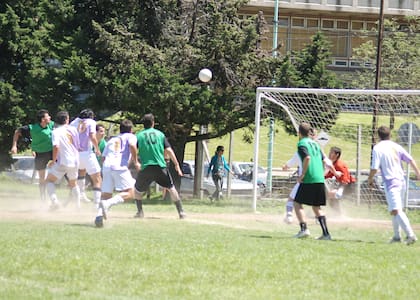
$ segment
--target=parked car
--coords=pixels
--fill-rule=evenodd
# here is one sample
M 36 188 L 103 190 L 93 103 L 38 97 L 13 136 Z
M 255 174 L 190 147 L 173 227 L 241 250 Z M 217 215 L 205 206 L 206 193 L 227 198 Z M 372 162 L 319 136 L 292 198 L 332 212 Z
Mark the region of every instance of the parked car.
M 243 180 L 247 181 L 252 182 L 253 174 L 253 163 L 251 162 L 232 162 L 232 170 L 237 177 Z M 261 194 L 264 195 L 266 190 L 267 176 L 267 171 L 262 167 L 258 166 L 257 179 L 257 183 L 259 187 L 260 191 Z
M 14 155 L 12 164 L 8 170 L 6 170 L 5 174 L 10 177 L 26 183 L 38 183 L 39 178 L 37 173 L 35 170 L 34 156 L 30 156 Z
M 194 161 L 187 160 L 183 162 L 182 169 L 184 175 L 181 179 L 181 192 L 188 193 L 193 193 L 194 185 L 195 166 Z M 246 196 L 251 197 L 253 190 L 253 183 L 233 177 L 231 179 L 231 195 Z M 210 175 L 208 178 L 206 176 L 208 168 L 208 164 L 204 164 L 203 171 L 203 184 L 202 189 L 205 195 L 211 195 L 215 190 L 215 186 Z M 223 193 L 226 194 L 227 192 L 227 178 L 228 177 L 224 176 L 223 181 Z

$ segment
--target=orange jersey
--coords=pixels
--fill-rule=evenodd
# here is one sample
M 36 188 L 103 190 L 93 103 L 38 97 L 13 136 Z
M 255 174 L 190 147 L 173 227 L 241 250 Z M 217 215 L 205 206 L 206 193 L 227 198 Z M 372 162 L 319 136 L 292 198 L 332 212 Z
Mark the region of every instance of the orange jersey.
M 345 184 L 353 183 L 356 181 L 354 177 L 350 175 L 350 173 L 347 166 L 342 160 L 339 159 L 333 163 L 333 165 L 336 171 L 342 173 L 342 175 L 340 178 L 336 178 L 337 182 Z M 334 175 L 330 170 L 325 176 L 325 178 L 330 178 L 334 177 Z

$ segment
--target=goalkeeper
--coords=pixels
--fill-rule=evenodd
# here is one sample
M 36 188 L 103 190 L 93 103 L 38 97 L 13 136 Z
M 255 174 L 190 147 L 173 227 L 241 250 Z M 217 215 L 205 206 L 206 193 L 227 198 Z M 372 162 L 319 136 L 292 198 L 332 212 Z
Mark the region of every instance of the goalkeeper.
M 340 204 L 338 200 L 342 198 L 344 190 L 347 185 L 356 182 L 355 178 L 350 174 L 347 164 L 342 160 L 340 159 L 342 151 L 339 147 L 334 146 L 330 148 L 329 155 L 329 159 L 333 162 L 334 169 L 329 169 L 325 176 L 326 179 L 327 197 L 332 208 L 341 214 L 341 209 Z

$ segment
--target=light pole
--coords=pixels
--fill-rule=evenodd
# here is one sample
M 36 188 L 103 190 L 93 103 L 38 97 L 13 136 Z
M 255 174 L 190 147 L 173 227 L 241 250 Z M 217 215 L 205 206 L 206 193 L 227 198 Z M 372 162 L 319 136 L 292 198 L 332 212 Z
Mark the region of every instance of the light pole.
M 194 196 L 199 197 L 201 200 L 203 196 L 202 192 L 203 172 L 204 151 L 203 150 L 203 141 L 197 139 L 195 147 L 195 164 L 194 183 L 194 187 L 193 192 Z M 212 78 L 212 72 L 209 68 L 204 68 L 199 71 L 198 76 L 199 80 L 204 83 L 208 83 Z M 207 125 L 200 125 L 199 131 L 198 133 L 199 135 L 207 133 Z

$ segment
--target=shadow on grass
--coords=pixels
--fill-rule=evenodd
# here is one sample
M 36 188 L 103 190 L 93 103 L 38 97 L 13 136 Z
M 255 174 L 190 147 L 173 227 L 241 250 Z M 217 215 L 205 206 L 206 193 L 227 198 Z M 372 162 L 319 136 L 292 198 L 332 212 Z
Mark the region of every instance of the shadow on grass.
M 315 238 L 312 238 L 308 237 L 310 238 L 306 238 L 300 239 L 300 240 L 305 241 L 314 241 L 332 243 L 330 242 L 338 243 L 343 242 L 360 243 L 371 244 L 375 244 L 378 242 L 371 241 L 367 241 L 359 239 L 334 239 L 326 241 L 320 240 L 319 241 Z M 259 239 L 268 239 L 285 240 L 289 240 L 291 239 L 295 240 L 299 240 L 293 236 L 281 236 L 261 235 L 248 235 L 248 237 Z

